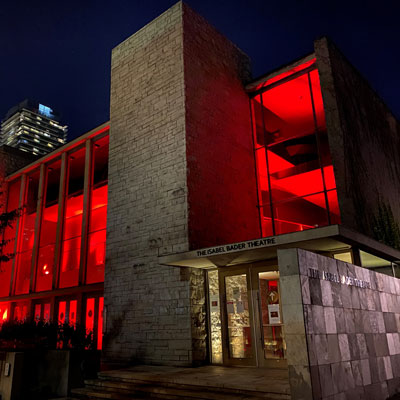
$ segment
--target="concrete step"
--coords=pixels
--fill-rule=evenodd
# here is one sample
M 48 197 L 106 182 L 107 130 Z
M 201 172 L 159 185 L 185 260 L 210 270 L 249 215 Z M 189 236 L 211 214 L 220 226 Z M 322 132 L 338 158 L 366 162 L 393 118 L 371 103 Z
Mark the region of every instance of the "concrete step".
M 103 379 L 85 381 L 85 388 L 72 390 L 72 395 L 81 399 L 94 399 L 98 400 L 103 399 L 121 400 L 132 399 L 142 399 L 189 400 L 286 400 L 291 398 L 288 394 L 258 392 L 251 390 L 242 390 L 214 387 L 195 385 L 184 385 L 170 382 L 138 381 L 133 382 L 120 381 L 117 379 L 109 380 L 102 378 Z
M 84 382 L 90 385 L 94 384 L 97 385 L 112 386 L 113 382 L 120 387 L 132 385 L 148 385 L 156 387 L 166 387 L 183 389 L 195 393 L 199 391 L 213 391 L 217 393 L 222 393 L 226 392 L 230 394 L 234 393 L 241 394 L 256 394 L 261 397 L 263 394 L 276 395 L 278 399 L 282 398 L 286 398 L 290 399 L 290 387 L 288 379 L 283 379 L 279 377 L 264 377 L 262 388 L 254 386 L 250 383 L 243 388 L 243 384 L 236 385 L 237 382 L 233 381 L 228 384 L 226 382 L 220 383 L 218 379 L 202 378 L 195 377 L 189 381 L 185 378 L 181 380 L 179 377 L 163 376 L 148 376 L 144 377 L 134 373 L 132 374 L 123 371 L 122 373 L 112 374 L 105 372 L 99 374 L 99 378 L 93 381 L 89 380 Z

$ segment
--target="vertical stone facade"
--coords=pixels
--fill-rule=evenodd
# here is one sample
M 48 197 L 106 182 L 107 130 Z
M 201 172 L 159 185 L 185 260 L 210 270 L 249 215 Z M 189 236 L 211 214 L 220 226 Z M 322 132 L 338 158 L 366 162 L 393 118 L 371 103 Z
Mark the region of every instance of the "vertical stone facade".
M 398 224 L 400 221 L 400 210 L 398 206 L 400 195 L 400 125 L 387 107 L 366 81 L 331 42 L 325 38 L 315 41 L 315 50 L 326 114 L 328 136 L 335 172 L 342 222 L 346 226 L 373 236 L 374 218 L 377 213 L 379 202 L 391 207 Z
M 249 102 L 242 85 L 249 77 L 248 58 L 185 5 L 180 2 L 115 48 L 112 54 L 109 171 L 109 188 L 105 285 L 106 329 L 104 344 L 105 360 L 186 365 L 207 361 L 204 271 L 158 265 L 158 256 L 185 251 L 205 245 L 248 239 L 259 235 L 254 164 L 252 152 Z
M 400 280 L 337 260 L 298 249 L 279 250 L 279 266 L 281 274 L 283 317 L 287 333 L 287 353 L 292 394 L 294 399 L 329 399 L 333 398 L 383 400 L 397 392 L 400 384 Z M 292 327 L 297 324 L 297 331 Z
M 105 359 L 136 362 L 188 364 L 193 361 L 192 344 L 190 271 L 158 265 L 158 255 L 188 250 L 185 124 L 182 29 L 182 5 L 179 3 L 116 47 L 112 54 L 110 121 L 109 174 L 109 188 L 105 284 L 106 330 L 104 345 Z
M 184 5 L 184 61 L 186 112 L 186 128 L 188 184 L 189 224 L 190 249 L 193 249 L 253 239 L 261 236 L 259 221 L 251 128 L 250 107 L 249 98 L 244 89 L 244 84 L 251 80 L 250 62 L 247 56 L 206 22 L 203 18 Z

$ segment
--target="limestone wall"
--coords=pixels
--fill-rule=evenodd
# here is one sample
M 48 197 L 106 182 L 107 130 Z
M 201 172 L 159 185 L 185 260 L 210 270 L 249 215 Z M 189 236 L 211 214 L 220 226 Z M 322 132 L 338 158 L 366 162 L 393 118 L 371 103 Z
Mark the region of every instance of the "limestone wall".
M 112 53 L 107 238 L 105 282 L 106 327 L 104 345 L 105 360 L 183 365 L 207 362 L 207 337 L 204 271 L 166 266 L 158 263 L 158 256 L 187 251 L 194 248 L 259 237 L 259 229 L 248 98 L 243 88 L 243 82 L 249 78 L 247 57 L 238 49 L 183 3 L 179 2 L 115 48 Z
M 400 280 L 337 260 L 298 249 L 278 251 L 281 280 L 283 318 L 286 329 L 287 354 L 293 398 L 302 399 L 330 399 L 334 397 L 342 399 L 366 399 L 383 400 L 400 388 Z
M 398 224 L 400 224 L 400 211 L 398 204 L 400 193 L 400 125 L 389 109 L 360 74 L 331 42 L 325 38 L 318 40 L 314 44 L 326 116 L 328 136 L 335 174 L 342 224 L 373 237 L 374 217 L 377 213 L 379 202 L 391 207 Z
M 212 27 L 201 17 L 184 4 L 184 56 L 187 162 L 189 228 L 190 248 L 195 249 L 254 239 L 261 236 L 259 217 L 257 206 L 257 191 L 252 139 L 249 99 L 244 87 L 251 77 L 249 57 Z
M 106 360 L 140 363 L 189 364 L 193 362 L 191 299 L 197 296 L 190 284 L 198 284 L 201 291 L 202 272 L 158 265 L 158 255 L 188 250 L 186 163 L 182 23 L 182 5 L 178 3 L 159 17 L 117 46 L 112 53 L 110 118 L 109 170 L 106 265 L 105 272 L 105 289 L 106 325 L 104 345 L 104 355 Z

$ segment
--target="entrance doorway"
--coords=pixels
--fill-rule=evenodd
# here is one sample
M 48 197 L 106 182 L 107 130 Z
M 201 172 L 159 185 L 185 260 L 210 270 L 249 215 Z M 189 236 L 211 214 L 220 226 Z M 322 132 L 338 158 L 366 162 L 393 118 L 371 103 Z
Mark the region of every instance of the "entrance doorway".
M 234 365 L 268 367 L 286 367 L 284 333 L 284 328 L 282 320 L 279 283 L 279 273 L 276 265 L 268 266 L 264 265 L 260 266 L 254 265 L 224 268 L 220 269 L 218 274 L 220 298 L 220 305 L 223 363 L 227 365 Z

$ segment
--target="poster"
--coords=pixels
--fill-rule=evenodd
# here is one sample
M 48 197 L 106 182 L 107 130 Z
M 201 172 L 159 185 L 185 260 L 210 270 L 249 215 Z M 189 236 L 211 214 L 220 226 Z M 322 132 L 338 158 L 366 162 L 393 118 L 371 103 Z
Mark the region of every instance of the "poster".
M 243 313 L 244 311 L 244 306 L 242 301 L 237 301 L 236 305 L 237 311 L 237 313 Z
M 280 313 L 279 304 L 269 304 L 268 307 L 269 324 L 273 325 L 276 324 L 280 324 L 281 322 Z
M 220 312 L 219 303 L 219 295 L 217 294 L 213 294 L 215 295 L 210 295 L 210 311 L 213 312 Z
M 234 306 L 234 305 L 233 301 L 228 301 L 227 304 L 227 312 L 228 314 L 232 314 L 235 313 Z

